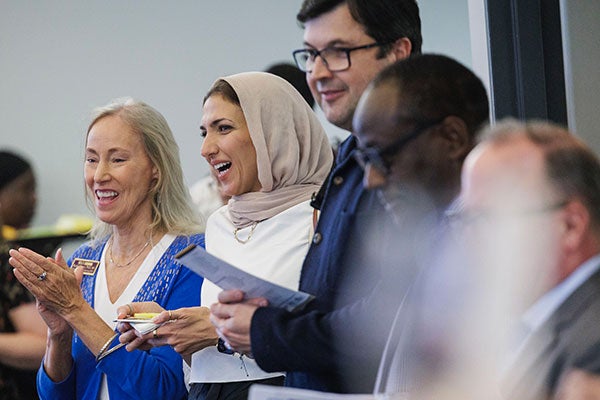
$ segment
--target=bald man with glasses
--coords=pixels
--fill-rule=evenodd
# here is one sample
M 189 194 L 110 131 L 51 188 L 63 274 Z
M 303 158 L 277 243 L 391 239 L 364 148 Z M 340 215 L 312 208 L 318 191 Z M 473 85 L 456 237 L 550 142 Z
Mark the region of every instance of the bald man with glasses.
M 502 353 L 500 390 L 506 399 L 534 400 L 552 398 L 571 399 L 571 384 L 593 385 L 593 375 L 600 373 L 600 244 L 600 161 L 587 145 L 562 127 L 550 123 L 535 121 L 523 123 L 511 120 L 501 122 L 484 133 L 484 139 L 467 158 L 463 172 L 464 188 L 462 194 L 466 213 L 473 215 L 485 215 L 485 218 L 470 219 L 466 236 L 479 266 L 504 279 L 505 284 L 490 294 L 498 301 L 502 301 L 512 317 L 505 328 L 511 345 Z

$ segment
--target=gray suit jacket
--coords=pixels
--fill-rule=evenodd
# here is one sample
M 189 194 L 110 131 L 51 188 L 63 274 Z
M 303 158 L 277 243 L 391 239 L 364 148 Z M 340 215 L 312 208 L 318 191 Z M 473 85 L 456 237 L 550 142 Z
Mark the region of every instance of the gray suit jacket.
M 574 292 L 567 299 L 548 320 L 541 329 L 533 333 L 524 345 L 523 349 L 504 377 L 501 388 L 505 398 L 510 399 L 528 400 L 549 398 L 556 389 L 561 375 L 573 367 L 600 374 L 600 271 L 597 271 Z

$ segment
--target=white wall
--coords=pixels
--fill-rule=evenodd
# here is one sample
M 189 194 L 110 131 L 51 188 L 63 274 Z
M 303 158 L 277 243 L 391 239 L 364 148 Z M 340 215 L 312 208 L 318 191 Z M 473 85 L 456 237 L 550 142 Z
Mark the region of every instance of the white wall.
M 600 121 L 600 114 L 598 110 L 600 106 L 600 75 L 598 71 L 600 64 L 600 1 L 573 1 L 561 0 L 561 7 L 566 93 L 569 128 L 580 136 L 594 149 L 596 153 L 600 155 L 600 137 L 599 133 Z
M 216 77 L 238 72 L 263 69 L 273 61 L 291 60 L 290 51 L 301 46 L 303 33 L 294 19 L 302 0 L 254 0 L 186 1 L 168 2 L 157 0 L 97 0 L 82 2 L 74 0 L 30 1 L 24 0 L 0 0 L 0 147 L 10 147 L 30 157 L 36 169 L 39 182 L 39 206 L 34 225 L 52 224 L 62 213 L 89 213 L 84 203 L 82 175 L 83 140 L 90 110 L 116 97 L 127 95 L 146 101 L 165 115 L 180 145 L 182 162 L 187 182 L 192 183 L 205 174 L 207 169 L 199 154 L 201 144 L 198 127 L 201 116 L 201 99 Z M 423 24 L 424 50 L 448 54 L 471 66 L 471 58 L 467 1 L 428 0 L 420 2 Z M 346 136 L 327 123 L 326 130 L 333 136 Z

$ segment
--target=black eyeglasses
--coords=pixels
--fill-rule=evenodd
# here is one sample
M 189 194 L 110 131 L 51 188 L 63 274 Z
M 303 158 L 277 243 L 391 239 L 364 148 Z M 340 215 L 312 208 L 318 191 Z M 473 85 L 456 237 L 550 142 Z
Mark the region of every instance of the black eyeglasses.
M 390 43 L 375 43 L 350 48 L 338 47 L 329 47 L 321 50 L 311 49 L 301 49 L 293 51 L 293 57 L 298 68 L 304 72 L 312 72 L 317 57 L 320 56 L 329 71 L 334 72 L 342 71 L 350 68 L 351 62 L 350 53 L 354 51 L 359 50 L 383 46 Z
M 444 117 L 438 119 L 419 122 L 415 128 L 409 133 L 401 137 L 397 141 L 382 149 L 375 146 L 369 147 L 358 148 L 354 150 L 354 157 L 360 166 L 365 169 L 368 163 L 386 175 L 389 174 L 390 166 L 390 156 L 396 154 L 400 149 L 432 127 L 441 123 L 446 118 Z

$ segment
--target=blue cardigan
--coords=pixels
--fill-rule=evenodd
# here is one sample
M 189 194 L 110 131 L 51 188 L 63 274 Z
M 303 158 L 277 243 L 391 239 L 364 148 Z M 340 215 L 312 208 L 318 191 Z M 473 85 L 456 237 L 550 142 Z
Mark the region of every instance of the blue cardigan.
M 187 391 L 184 381 L 181 356 L 169 346 L 158 347 L 146 352 L 139 350 L 129 352 L 123 347 L 98 362 L 79 337 L 74 333 L 72 349 L 74 364 L 69 376 L 62 382 L 54 383 L 44 371 L 43 363 L 38 372 L 37 381 L 38 391 L 41 399 L 96 399 L 99 392 L 102 374 L 106 374 L 109 394 L 111 399 L 187 399 Z M 192 243 L 204 247 L 204 234 L 197 234 L 189 237 L 178 236 L 163 255 L 133 301 L 154 301 L 167 310 L 200 305 L 200 290 L 203 278 L 174 261 L 174 255 Z M 99 260 L 106 242 L 93 248 L 86 244 L 77 249 L 69 261 L 75 258 Z M 82 290 L 85 300 L 94 307 L 94 288 L 96 276 L 84 276 Z M 117 337 L 110 347 L 119 343 Z

